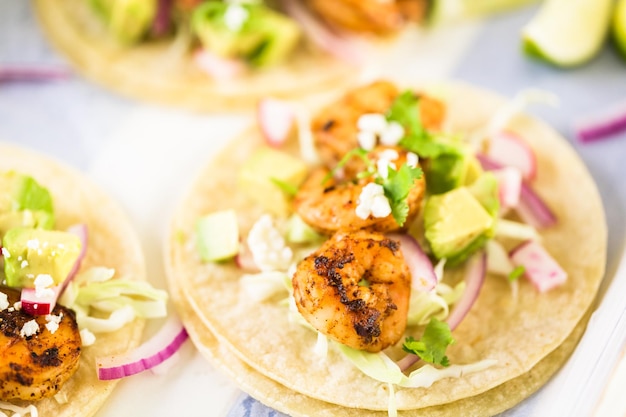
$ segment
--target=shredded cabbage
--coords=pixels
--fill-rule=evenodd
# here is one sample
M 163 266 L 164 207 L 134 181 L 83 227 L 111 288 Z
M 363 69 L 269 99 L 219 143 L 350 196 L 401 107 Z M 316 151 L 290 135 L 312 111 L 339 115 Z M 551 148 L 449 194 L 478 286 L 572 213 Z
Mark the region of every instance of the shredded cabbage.
M 527 224 L 505 219 L 498 219 L 496 226 L 495 233 L 496 237 L 505 237 L 520 240 L 533 240 L 540 241 L 541 237 L 537 231 L 536 228 Z
M 17 406 L 7 402 L 0 401 L 0 417 L 8 417 L 8 415 L 1 410 L 4 410 L 12 412 L 12 415 L 22 416 L 22 417 L 28 414 L 32 417 L 38 417 L 38 411 L 36 407 L 32 404 L 24 407 Z
M 546 104 L 556 107 L 559 103 L 558 96 L 548 91 L 539 89 L 525 89 L 517 93 L 513 99 L 495 113 L 489 122 L 487 128 L 487 134 L 490 136 L 501 131 L 507 126 L 511 119 L 521 112 L 531 104 L 534 103 Z
M 288 277 L 285 272 L 277 271 L 271 271 L 252 274 L 245 274 L 240 279 L 240 283 L 246 292 L 254 301 L 259 302 L 265 301 L 278 294 L 283 293 L 286 295 L 289 288 L 286 283 Z
M 410 296 L 408 317 L 407 318 L 407 325 L 411 326 L 418 325 L 426 325 L 433 317 L 443 321 L 449 315 L 449 306 L 457 302 L 463 293 L 466 283 L 462 281 L 453 288 L 446 284 L 442 283 L 437 284 L 434 291 L 428 292 L 421 292 L 413 291 Z
M 85 307 L 93 305 L 95 302 L 113 298 L 118 298 L 121 296 L 128 296 L 140 299 L 150 299 L 165 302 L 168 296 L 165 291 L 153 288 L 148 282 L 121 279 L 117 280 L 110 280 L 102 282 L 91 282 L 84 286 L 78 288 L 78 293 L 74 302 Z
M 118 330 L 128 323 L 134 320 L 136 316 L 132 306 L 126 306 L 111 313 L 108 318 L 101 318 L 90 316 L 85 309 L 75 306 L 74 309 L 76 312 L 76 318 L 80 329 L 87 329 L 95 333 L 99 333 L 112 332 Z

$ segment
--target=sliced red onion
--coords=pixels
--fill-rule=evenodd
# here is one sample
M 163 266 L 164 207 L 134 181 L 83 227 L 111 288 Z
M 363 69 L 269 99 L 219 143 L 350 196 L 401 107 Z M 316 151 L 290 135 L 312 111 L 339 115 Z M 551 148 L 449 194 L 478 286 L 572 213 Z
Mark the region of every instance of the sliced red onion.
M 504 166 L 514 167 L 519 169 L 525 180 L 532 180 L 536 175 L 536 158 L 535 154 L 528 144 L 513 132 L 507 131 L 502 131 L 495 134 L 490 138 L 488 150 L 486 154 L 492 160 Z
M 242 75 L 246 70 L 246 66 L 243 62 L 236 60 L 224 58 L 203 49 L 199 49 L 193 54 L 193 59 L 198 68 L 211 77 L 220 81 L 230 80 Z
M 438 281 L 435 271 L 431 262 L 418 243 L 410 234 L 389 234 L 389 238 L 400 241 L 400 246 L 402 253 L 411 273 L 411 286 L 413 290 L 428 292 L 435 288 Z
M 485 251 L 474 254 L 467 262 L 465 277 L 466 287 L 463 294 L 454 306 L 446 321 L 452 331 L 456 328 L 471 309 L 477 299 L 485 279 L 487 266 L 487 259 Z M 409 354 L 396 362 L 403 372 L 421 359 L 415 354 Z
M 452 331 L 458 326 L 469 311 L 478 297 L 486 276 L 487 260 L 485 251 L 482 251 L 472 256 L 467 262 L 465 277 L 466 287 L 462 296 L 454 306 L 446 321 Z
M 518 204 L 515 208 L 522 219 L 527 223 L 536 228 L 546 228 L 554 225 L 558 222 L 556 216 L 543 200 L 532 188 L 526 181 L 522 181 L 520 193 L 520 200 Z M 475 155 L 484 169 L 488 170 L 503 169 L 503 165 L 482 154 Z
M 579 141 L 583 143 L 587 143 L 605 139 L 626 131 L 626 102 L 622 102 L 605 111 L 604 113 L 595 115 L 579 122 L 575 126 L 575 131 Z
M 40 82 L 64 80 L 70 78 L 72 73 L 68 69 L 57 67 L 27 66 L 0 66 L 0 83 L 19 82 Z
M 514 265 L 524 267 L 525 272 L 524 274 L 538 291 L 543 292 L 547 291 L 564 283 L 567 279 L 567 274 L 541 244 L 533 240 L 528 240 L 513 249 L 510 254 L 510 258 Z
M 66 231 L 77 236 L 81 242 L 81 250 L 67 277 L 63 283 L 51 288 L 52 292 L 38 296 L 35 288 L 23 288 L 21 292 L 21 301 L 22 309 L 27 313 L 33 315 L 43 315 L 50 314 L 54 308 L 58 298 L 63 292 L 67 286 L 73 279 L 79 270 L 82 261 L 86 252 L 88 241 L 88 233 L 86 224 L 78 224 L 70 227 Z
M 157 9 L 155 17 L 152 26 L 151 30 L 151 34 L 156 37 L 160 37 L 166 34 L 170 30 L 171 22 L 171 17 L 173 5 L 173 0 L 157 0 Z
M 304 2 L 300 0 L 281 0 L 288 15 L 298 22 L 306 35 L 314 44 L 324 51 L 343 61 L 353 65 L 359 65 L 366 61 L 367 55 L 364 42 L 356 37 L 337 33 L 324 24 L 311 14 L 307 9 Z
M 169 318 L 155 335 L 136 349 L 125 354 L 95 359 L 99 380 L 109 380 L 118 379 L 135 374 L 152 368 L 162 363 L 176 353 L 187 339 L 188 335 L 179 318 L 172 314 L 170 314 Z
M 492 171 L 498 182 L 498 191 L 500 204 L 503 209 L 517 207 L 520 200 L 522 184 L 522 175 L 520 170 L 512 167 L 504 167 Z
M 280 147 L 285 143 L 291 133 L 296 120 L 296 113 L 294 109 L 288 102 L 273 98 L 265 98 L 259 101 L 257 108 L 257 118 L 261 131 L 269 145 L 275 147 Z

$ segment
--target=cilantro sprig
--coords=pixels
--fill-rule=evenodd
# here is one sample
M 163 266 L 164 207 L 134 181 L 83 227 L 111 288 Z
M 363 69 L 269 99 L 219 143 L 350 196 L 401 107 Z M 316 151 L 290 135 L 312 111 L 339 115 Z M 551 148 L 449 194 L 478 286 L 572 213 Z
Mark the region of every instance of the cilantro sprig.
M 449 359 L 445 354 L 447 347 L 455 342 L 452 336 L 448 324 L 440 321 L 435 318 L 432 318 L 426 327 L 421 339 L 417 340 L 410 336 L 407 337 L 403 345 L 403 350 L 418 356 L 423 360 L 430 363 L 440 365 L 445 367 L 449 366 Z
M 408 196 L 414 185 L 415 180 L 422 176 L 422 170 L 418 167 L 411 167 L 407 164 L 403 164 L 397 171 L 390 167 L 388 169 L 388 177 L 385 179 L 379 178 L 377 182 L 383 186 L 385 195 L 389 201 L 392 215 L 399 226 L 403 226 L 409 213 Z

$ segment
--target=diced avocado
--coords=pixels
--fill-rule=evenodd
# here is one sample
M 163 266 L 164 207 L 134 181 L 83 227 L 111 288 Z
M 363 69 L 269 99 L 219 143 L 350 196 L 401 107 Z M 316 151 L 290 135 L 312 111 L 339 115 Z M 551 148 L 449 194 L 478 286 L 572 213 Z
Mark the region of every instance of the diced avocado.
M 196 227 L 197 238 L 196 242 L 198 251 L 202 261 L 213 262 L 225 260 L 233 257 L 239 252 L 239 232 L 237 216 L 234 210 L 225 210 L 223 211 L 215 212 L 202 217 L 198 221 Z
M 443 194 L 430 196 L 425 205 L 424 215 L 425 236 L 429 243 L 433 253 L 438 259 L 447 258 L 449 263 L 453 264 L 459 261 L 481 246 L 486 239 L 485 235 L 493 226 L 494 220 L 484 208 L 466 187 L 460 187 Z
M 218 55 L 228 58 L 243 59 L 256 66 L 266 66 L 280 62 L 293 50 L 300 36 L 300 29 L 292 20 L 285 16 L 272 10 L 263 4 L 235 4 L 224 2 L 205 2 L 195 9 L 192 19 L 192 29 L 202 43 L 205 48 Z
M 324 238 L 318 233 L 306 223 L 302 219 L 301 217 L 296 214 L 293 214 L 288 221 L 286 237 L 287 241 L 294 243 L 310 243 L 318 241 Z
M 95 5 L 97 10 L 104 14 L 108 24 L 108 29 L 115 38 L 121 42 L 127 44 L 135 43 L 145 35 L 153 23 L 157 10 L 157 0 L 109 0 L 107 1 L 92 1 Z
M 48 190 L 40 185 L 32 177 L 18 173 L 14 171 L 0 173 L 0 238 L 9 228 L 19 226 L 49 229 L 53 227 L 55 221 L 52 198 Z
M 492 237 L 495 230 L 495 224 L 500 208 L 498 181 L 492 172 L 484 172 L 469 186 L 467 187 L 470 192 L 494 220 L 493 228 L 490 232 L 489 237 Z
M 466 170 L 466 155 L 462 152 L 457 153 L 445 153 L 429 160 L 425 172 L 426 182 L 429 193 L 438 194 L 444 193 L 458 187 L 462 184 Z
M 282 183 L 297 188 L 305 179 L 307 172 L 307 165 L 301 160 L 281 151 L 265 146 L 257 149 L 243 165 L 239 173 L 239 188 L 247 195 L 266 210 L 278 216 L 285 217 L 290 213 L 290 196 L 276 183 Z
M 483 170 L 481 165 L 477 158 L 472 154 L 468 154 L 466 157 L 465 171 L 462 184 L 466 186 L 471 184 L 479 178 L 483 174 Z
M 51 276 L 55 284 L 60 284 L 66 279 L 81 251 L 81 240 L 73 234 L 66 232 L 27 228 L 13 228 L 7 232 L 2 241 L 7 285 L 14 287 L 33 287 L 35 278 L 41 274 L 46 274 Z

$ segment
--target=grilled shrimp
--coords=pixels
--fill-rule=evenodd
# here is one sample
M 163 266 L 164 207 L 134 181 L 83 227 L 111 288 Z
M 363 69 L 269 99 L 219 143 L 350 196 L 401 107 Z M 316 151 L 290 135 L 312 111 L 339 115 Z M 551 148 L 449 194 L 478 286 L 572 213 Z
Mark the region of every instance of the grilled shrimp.
M 383 34 L 394 32 L 400 29 L 409 21 L 420 21 L 426 10 L 426 1 L 420 0 L 405 0 L 391 1 L 369 0 L 311 0 L 310 4 L 313 10 L 331 24 L 353 31 Z
M 386 81 L 378 81 L 352 90 L 339 100 L 325 108 L 313 119 L 311 125 L 317 151 L 323 163 L 332 169 L 345 154 L 358 146 L 357 137 L 358 131 L 357 122 L 363 114 L 372 113 L 385 114 L 400 93 L 395 85 Z M 420 119 L 424 127 L 429 130 L 437 130 L 441 128 L 445 113 L 445 108 L 443 102 L 427 96 L 421 95 L 419 110 Z
M 331 339 L 356 349 L 377 352 L 396 343 L 405 332 L 410 294 L 410 273 L 400 249 L 400 243 L 379 234 L 361 230 L 353 233 L 337 232 L 315 252 L 300 262 L 292 279 L 295 301 L 299 311 L 312 326 Z
M 10 308 L 0 311 L 0 400 L 6 401 L 19 399 L 33 401 L 53 396 L 74 373 L 78 368 L 81 349 L 81 339 L 73 311 L 61 306 L 57 305 L 51 314 L 57 317 L 61 316 L 58 328 L 53 334 L 46 326 L 46 316 L 32 316 L 20 310 Z M 0 292 L 7 294 L 10 307 L 21 298 L 19 291 L 6 287 L 0 287 Z M 35 320 L 39 328 L 38 332 L 31 336 L 20 335 L 25 323 Z
M 320 233 L 331 234 L 339 230 L 355 231 L 361 229 L 383 232 L 397 231 L 401 228 L 391 214 L 384 217 L 375 217 L 371 214 L 363 220 L 357 213 L 359 198 L 364 187 L 373 181 L 372 177 L 358 179 L 355 175 L 357 166 L 364 167 L 359 159 L 346 173 L 350 176 L 340 180 L 333 177 L 326 180 L 330 171 L 326 168 L 318 168 L 314 170 L 300 187 L 294 199 L 294 207 L 297 214 L 308 224 Z M 403 227 L 410 225 L 419 212 L 425 188 L 425 182 L 423 176 L 414 182 L 407 198 L 409 210 L 405 223 Z M 377 159 L 383 152 L 391 150 L 399 156 L 396 160 L 391 161 L 398 169 L 407 162 L 408 152 L 399 148 L 378 147 L 368 155 L 370 160 L 376 163 Z

